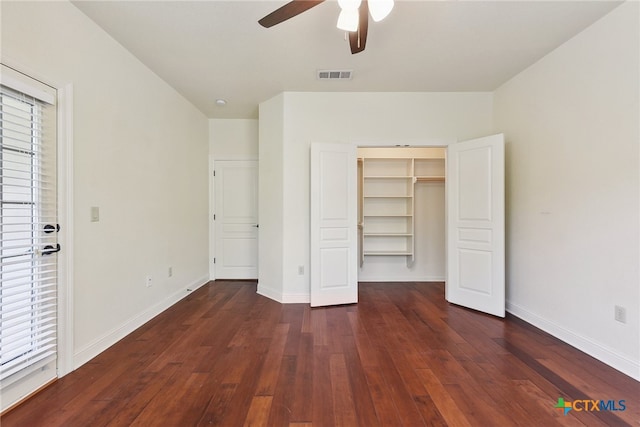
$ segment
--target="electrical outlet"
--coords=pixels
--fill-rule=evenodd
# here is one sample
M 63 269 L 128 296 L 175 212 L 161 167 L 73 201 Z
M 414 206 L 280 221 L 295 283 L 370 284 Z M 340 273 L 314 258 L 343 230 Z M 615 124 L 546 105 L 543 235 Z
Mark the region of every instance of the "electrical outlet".
M 145 283 L 146 287 L 151 287 L 152 285 L 152 276 L 149 275 L 147 276 L 146 277 Z
M 168 277 L 172 277 L 173 273 L 171 265 L 169 268 L 168 266 Z
M 620 306 L 616 305 L 614 310 L 614 316 L 615 320 L 622 323 L 626 323 L 626 311 L 625 307 Z

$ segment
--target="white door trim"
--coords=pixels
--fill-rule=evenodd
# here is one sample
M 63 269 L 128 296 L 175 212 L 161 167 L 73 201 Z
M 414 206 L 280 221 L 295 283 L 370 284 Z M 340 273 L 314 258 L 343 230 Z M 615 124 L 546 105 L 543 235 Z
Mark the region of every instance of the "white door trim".
M 57 88 L 58 102 L 57 130 L 58 164 L 58 219 L 61 229 L 59 240 L 63 249 L 58 255 L 58 360 L 57 369 L 59 378 L 71 372 L 77 367 L 74 358 L 74 279 L 74 246 L 73 205 L 74 198 L 73 188 L 74 178 L 73 161 L 74 157 L 73 142 L 73 84 L 68 84 Z
M 214 177 L 215 163 L 215 157 L 210 153 L 209 158 L 208 182 L 209 188 L 209 213 L 208 217 L 209 237 L 209 252 L 208 256 L 209 264 L 209 280 L 215 280 L 216 276 L 214 259 L 215 257 L 215 225 L 214 221 L 215 203 L 215 181 Z M 211 147 L 210 143 L 209 147 Z

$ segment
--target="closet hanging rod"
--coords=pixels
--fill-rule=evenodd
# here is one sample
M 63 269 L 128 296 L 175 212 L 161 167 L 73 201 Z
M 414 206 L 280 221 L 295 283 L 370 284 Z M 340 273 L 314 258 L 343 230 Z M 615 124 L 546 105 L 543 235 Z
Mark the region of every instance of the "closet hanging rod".
M 444 176 L 419 176 L 417 177 L 416 178 L 416 182 L 442 182 L 446 181 Z

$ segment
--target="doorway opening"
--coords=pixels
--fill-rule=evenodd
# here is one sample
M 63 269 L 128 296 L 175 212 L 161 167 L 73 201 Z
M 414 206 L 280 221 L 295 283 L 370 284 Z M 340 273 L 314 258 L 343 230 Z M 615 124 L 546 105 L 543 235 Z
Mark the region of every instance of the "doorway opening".
M 505 311 L 504 251 L 504 136 L 499 134 L 451 144 L 446 149 L 445 175 L 446 223 L 446 274 L 445 297 L 450 302 L 502 317 Z M 311 230 L 310 243 L 311 267 L 310 298 L 312 306 L 347 304 L 357 301 L 358 263 L 358 159 L 356 146 L 347 144 L 325 143 L 312 143 L 311 148 L 311 213 L 310 218 Z M 362 159 L 362 244 L 360 245 L 363 261 L 368 257 L 403 257 L 408 268 L 415 262 L 414 233 L 414 187 L 419 177 L 436 183 L 436 175 L 416 173 L 415 158 L 404 160 L 389 158 L 383 162 L 396 162 L 393 168 L 383 169 L 379 163 L 377 172 L 368 172 L 366 158 Z M 372 229 L 366 225 L 368 216 L 378 221 Z M 380 213 L 370 214 L 367 203 L 377 207 Z M 398 197 L 390 193 L 393 187 L 402 191 Z M 377 244 L 366 244 L 367 237 L 377 240 Z M 367 180 L 372 181 L 373 190 L 367 188 Z
M 445 154 L 445 147 L 358 147 L 358 251 L 359 261 L 358 280 L 384 282 L 401 281 L 405 282 L 444 281 L 446 277 Z

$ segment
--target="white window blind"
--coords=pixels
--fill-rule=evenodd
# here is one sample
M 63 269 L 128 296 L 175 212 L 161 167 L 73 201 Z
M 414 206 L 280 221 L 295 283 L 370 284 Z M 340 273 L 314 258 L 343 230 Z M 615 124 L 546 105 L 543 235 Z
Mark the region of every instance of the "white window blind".
M 57 257 L 58 243 L 56 180 L 55 105 L 51 105 L 56 93 L 38 82 L 32 85 L 22 79 L 16 80 L 19 84 L 12 85 L 8 75 L 4 72 L 0 87 L 0 241 L 0 380 L 3 388 L 55 360 L 57 347 Z

